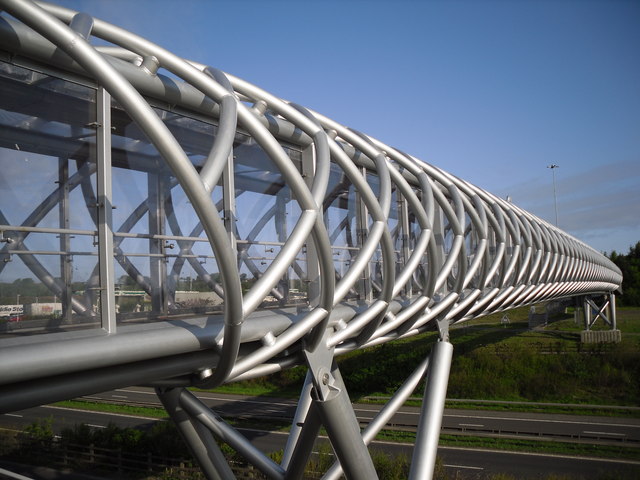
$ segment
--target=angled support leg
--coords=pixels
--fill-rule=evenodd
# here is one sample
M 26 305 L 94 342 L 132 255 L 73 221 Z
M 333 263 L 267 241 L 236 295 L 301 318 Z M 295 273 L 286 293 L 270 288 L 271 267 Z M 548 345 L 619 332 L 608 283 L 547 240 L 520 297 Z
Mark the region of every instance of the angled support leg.
M 157 388 L 156 393 L 175 424 L 208 480 L 231 480 L 235 477 L 210 431 L 196 421 L 192 421 L 190 417 L 180 406 L 180 398 L 183 388 L 161 389 Z
M 317 406 L 324 426 L 347 479 L 352 480 L 370 480 L 378 478 L 366 445 L 362 438 L 358 422 L 344 384 L 338 370 L 334 368 L 326 381 L 330 389 L 329 394 L 315 402 Z
M 310 457 L 321 426 L 320 420 L 317 410 L 313 404 L 312 392 L 313 386 L 311 373 L 308 370 L 296 412 L 286 446 L 284 451 L 283 458 L 281 465 L 286 471 L 285 480 L 303 479 L 304 469 Z
M 312 404 L 308 415 L 304 423 L 300 436 L 293 452 L 292 458 L 285 475 L 285 480 L 299 480 L 303 478 L 306 465 L 313 451 L 314 446 L 319 434 L 320 428 L 322 424 L 315 405 Z
M 229 425 L 196 397 L 189 390 L 181 389 L 179 401 L 179 405 L 193 420 L 198 422 L 205 427 L 218 438 L 225 442 L 250 462 L 254 467 L 262 472 L 268 478 L 274 480 L 283 480 L 285 471 L 282 468 L 253 445 L 241 434 Z
M 446 339 L 438 341 L 434 346 L 430 356 L 422 408 L 412 459 L 409 480 L 431 480 L 435 464 L 440 433 L 453 350 L 452 344 Z
M 357 419 L 340 373 L 333 359 L 333 348 L 329 349 L 324 341 L 313 352 L 305 351 L 310 370 L 314 387 L 314 404 L 319 414 L 335 453 L 348 480 L 372 480 L 378 478 L 366 445 L 362 437 Z
M 371 421 L 367 427 L 363 430 L 362 435 L 363 439 L 368 446 L 375 437 L 393 417 L 397 411 L 401 408 L 417 387 L 426 374 L 429 363 L 428 356 L 414 371 L 411 376 L 407 379 L 390 400 Z M 342 468 L 337 461 L 327 472 L 322 478 L 324 480 L 338 480 L 342 474 Z
M 284 449 L 283 458 L 281 464 L 284 469 L 287 470 L 293 456 L 293 452 L 298 442 L 304 424 L 308 416 L 312 401 L 311 395 L 313 386 L 310 373 L 308 370 L 301 392 L 296 411 L 286 445 Z

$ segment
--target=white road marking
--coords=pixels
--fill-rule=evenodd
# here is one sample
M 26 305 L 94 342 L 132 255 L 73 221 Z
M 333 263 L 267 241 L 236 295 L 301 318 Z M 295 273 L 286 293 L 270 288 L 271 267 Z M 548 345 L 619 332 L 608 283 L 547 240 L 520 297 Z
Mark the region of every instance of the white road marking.
M 619 433 L 606 432 L 592 431 L 585 431 L 582 433 L 589 434 L 605 435 L 616 436 L 626 436 L 625 434 Z
M 482 416 L 475 415 L 473 416 L 467 415 L 444 414 L 443 417 L 466 419 L 491 420 L 512 421 L 519 421 L 539 423 L 554 423 L 563 424 L 584 425 L 606 427 L 617 427 L 640 428 L 640 424 L 623 424 L 579 421 L 525 418 Z M 253 400 L 239 399 L 231 399 L 227 397 L 209 396 L 202 395 L 201 398 L 220 401 L 245 403 L 263 405 L 267 402 Z M 155 396 L 155 392 L 151 391 L 127 389 L 117 389 L 118 392 L 135 393 Z M 378 413 L 379 409 L 356 408 L 354 412 L 367 412 Z M 289 407 L 296 406 L 288 403 L 270 402 L 267 404 Z M 404 415 L 410 415 L 419 416 L 421 412 L 403 411 L 398 411 Z M 485 426 L 483 425 L 467 424 L 466 426 Z M 196 396 L 201 392 L 196 392 Z
M 296 407 L 296 404 L 290 403 L 269 402 L 265 401 L 261 401 L 238 399 L 232 399 L 223 397 L 201 396 L 195 395 L 199 398 L 206 400 L 214 400 L 237 403 L 247 403 L 260 405 L 265 406 L 270 406 L 274 405 L 290 407 Z
M 466 451 L 483 452 L 495 453 L 507 456 L 525 456 L 545 458 L 546 457 L 560 458 L 572 460 L 588 461 L 626 465 L 640 465 L 640 461 L 624 459 L 617 459 L 601 457 L 578 457 L 562 454 L 550 454 L 531 452 L 527 452 L 503 450 L 498 450 L 467 447 L 438 446 L 438 450 Z
M 163 420 L 163 418 L 151 417 L 144 416 L 138 415 L 124 414 L 112 412 L 104 412 L 91 410 L 87 410 L 74 408 L 64 407 L 49 405 L 44 405 L 39 408 L 51 409 L 64 410 L 79 412 L 83 412 L 98 415 L 112 416 L 119 417 L 125 417 L 138 419 L 153 420 Z
M 480 424 L 473 424 L 459 423 L 460 426 L 477 427 L 484 427 L 484 425 Z
M 382 405 L 380 409 L 374 409 L 358 408 L 354 408 L 354 411 L 358 412 L 365 412 L 378 413 L 381 409 L 383 407 Z M 410 415 L 414 415 L 414 412 L 399 412 L 401 411 L 397 412 L 400 413 Z
M 206 395 L 202 395 L 203 392 L 192 392 L 198 397 L 204 399 L 215 400 L 229 402 L 250 403 L 262 405 L 274 405 L 291 407 L 295 407 L 297 405 L 294 403 L 285 403 L 266 401 L 261 401 L 241 399 L 235 399 L 227 397 L 219 397 Z M 155 392 L 149 391 L 145 391 L 126 389 L 116 389 L 117 392 L 122 392 L 151 395 L 156 396 Z
M 640 424 L 628 424 L 606 423 L 582 421 L 561 420 L 543 419 L 522 418 L 508 417 L 479 416 L 459 415 L 447 414 L 443 417 L 455 418 L 470 419 L 496 420 L 528 422 L 547 423 L 554 423 L 565 424 L 582 425 L 616 427 L 640 428 Z
M 18 414 L 14 414 L 9 413 L 5 414 L 7 416 L 19 418 L 23 418 L 23 415 Z
M 87 424 L 87 426 L 95 428 L 103 428 L 103 429 L 107 427 L 103 425 L 91 424 Z
M 0 468 L 0 474 L 4 475 L 10 478 L 18 480 L 33 480 L 33 478 L 32 477 L 28 477 L 15 473 L 9 471 L 4 469 Z
M 112 395 L 113 398 L 127 399 L 128 397 L 129 396 L 123 395 Z
M 114 391 L 122 392 L 133 393 L 142 394 L 151 395 L 155 396 L 156 395 L 154 391 L 143 391 L 128 389 L 117 389 Z
M 484 470 L 484 468 L 480 467 L 470 466 L 458 465 L 454 465 L 444 464 L 444 467 L 453 468 L 467 469 L 476 470 Z

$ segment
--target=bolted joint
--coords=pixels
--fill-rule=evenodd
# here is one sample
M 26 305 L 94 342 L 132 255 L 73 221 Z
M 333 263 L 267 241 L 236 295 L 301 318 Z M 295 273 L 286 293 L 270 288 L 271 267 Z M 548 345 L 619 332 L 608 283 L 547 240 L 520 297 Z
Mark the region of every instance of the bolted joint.
M 327 401 L 336 396 L 341 392 L 340 388 L 336 386 L 336 379 L 327 368 L 321 367 L 316 371 L 312 371 L 314 388 L 317 396 L 317 399 L 321 401 Z

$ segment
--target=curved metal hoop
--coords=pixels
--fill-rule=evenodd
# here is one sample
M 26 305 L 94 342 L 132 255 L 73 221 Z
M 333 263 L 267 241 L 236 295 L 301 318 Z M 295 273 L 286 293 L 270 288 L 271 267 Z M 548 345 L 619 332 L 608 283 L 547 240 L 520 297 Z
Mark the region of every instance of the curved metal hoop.
M 47 39 L 60 54 L 49 59 L 60 68 L 80 72 L 107 90 L 146 136 L 174 175 L 165 200 L 169 227 L 179 239 L 185 234 L 176 220 L 170 190 L 179 187 L 190 201 L 199 224 L 179 244 L 181 253 L 167 282 L 174 286 L 184 266 L 190 264 L 199 277 L 224 300 L 224 332 L 216 341 L 215 372 L 207 381 L 211 385 L 274 371 L 300 362 L 297 352 L 303 347 L 312 352 L 323 339 L 339 353 L 418 333 L 440 322 L 448 324 L 523 305 L 589 293 L 613 292 L 621 284 L 621 273 L 608 259 L 573 237 L 516 206 L 420 160 L 314 112 L 281 99 L 239 78 L 182 58 L 138 36 L 102 21 L 57 6 L 20 0 L 2 0 L 3 9 Z M 262 270 L 247 252 L 268 224 L 281 221 L 275 206 L 266 212 L 244 240 L 224 218 L 223 205 L 211 194 L 234 162 L 236 136 L 240 132 L 254 139 L 282 181 L 296 217 L 268 266 Z M 180 89 L 205 104 L 208 118 L 218 129 L 206 159 L 196 166 L 148 101 L 150 95 L 140 80 L 158 82 L 163 70 L 182 80 Z M 305 309 L 291 313 L 288 328 L 260 333 L 270 340 L 251 345 L 243 340 L 243 324 L 260 310 L 268 298 L 284 301 L 279 284 L 291 268 L 308 286 Z M 193 248 L 200 231 L 205 233 L 219 270 L 216 280 L 198 264 Z M 21 260 L 55 292 L 61 289 L 20 241 L 2 248 L 4 254 L 21 245 Z M 153 288 L 119 247 L 121 239 L 115 241 L 115 258 L 146 293 Z M 38 206 L 24 224 L 34 227 L 57 203 L 54 195 Z M 147 212 L 147 205 L 141 203 L 117 231 L 126 235 Z M 285 142 L 299 142 L 306 150 L 303 166 L 294 163 L 283 146 Z M 83 185 L 82 176 L 92 174 L 90 165 L 79 168 L 69 185 Z M 90 295 L 84 301 L 74 300 L 75 312 L 89 311 Z M 93 47 L 91 37 L 112 43 L 112 47 Z M 242 272 L 256 277 L 250 286 L 243 285 Z M 229 194 L 240 200 L 244 191 L 237 187 Z M 181 96 L 185 112 L 195 103 Z M 84 185 L 85 197 L 95 199 L 97 195 Z M 343 214 L 338 223 L 331 216 L 337 212 Z M 247 245 L 236 249 L 238 239 Z M 244 215 L 236 206 L 235 216 Z M 306 271 L 299 261 L 304 256 Z

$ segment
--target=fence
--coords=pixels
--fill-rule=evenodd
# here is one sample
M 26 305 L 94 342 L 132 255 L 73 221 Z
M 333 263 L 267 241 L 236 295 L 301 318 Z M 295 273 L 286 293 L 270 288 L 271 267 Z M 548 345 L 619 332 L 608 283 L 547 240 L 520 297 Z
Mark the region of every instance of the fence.
M 93 444 L 86 445 L 59 441 L 55 439 L 49 441 L 21 434 L 18 439 L 10 436 L 0 437 L 0 444 L 1 459 L 61 469 L 70 469 L 75 472 L 104 476 L 105 478 L 159 480 L 200 480 L 205 478 L 199 467 L 193 466 L 190 459 L 161 456 L 148 453 L 139 453 L 117 449 L 97 447 Z M 267 478 L 252 466 L 236 462 L 229 463 L 236 478 L 242 480 L 255 480 Z M 304 478 L 320 478 L 312 473 Z

